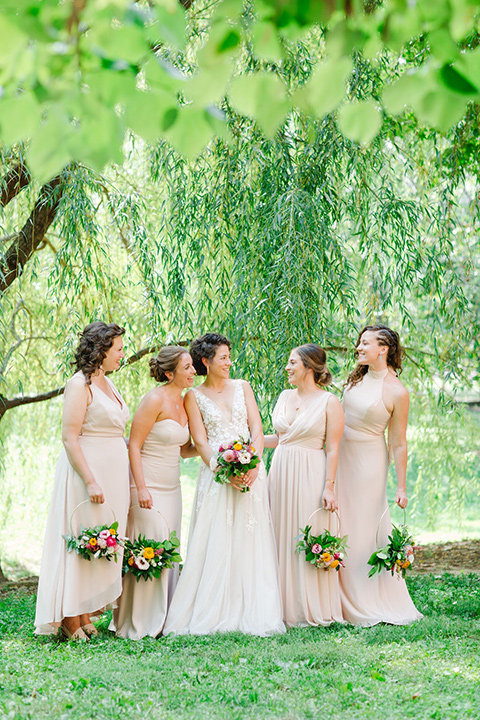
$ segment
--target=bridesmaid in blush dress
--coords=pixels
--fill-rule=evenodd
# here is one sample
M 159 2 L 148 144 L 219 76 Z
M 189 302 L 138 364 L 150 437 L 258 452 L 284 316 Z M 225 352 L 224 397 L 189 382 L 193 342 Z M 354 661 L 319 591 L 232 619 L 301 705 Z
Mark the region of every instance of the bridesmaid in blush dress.
M 197 454 L 190 442 L 190 433 L 181 391 L 193 386 L 195 371 L 190 354 L 184 348 L 176 346 L 165 346 L 150 362 L 150 374 L 157 382 L 165 384 L 150 391 L 143 399 L 134 417 L 129 440 L 129 453 L 132 473 L 135 484 L 131 489 L 131 506 L 128 518 L 127 536 L 133 539 L 141 534 L 150 539 L 161 540 L 168 537 L 168 531 L 175 531 L 179 540 L 181 533 L 182 501 L 180 482 L 180 457 L 191 457 Z M 163 570 L 159 579 L 137 581 L 133 575 L 128 573 L 124 578 L 123 591 L 118 607 L 114 613 L 113 627 L 118 635 L 125 638 L 136 639 L 146 636 L 156 637 L 162 633 L 167 611 L 178 579 L 178 564 L 175 568 Z
M 289 382 L 297 389 L 282 391 L 273 413 L 273 424 L 277 434 L 266 437 L 266 447 L 276 447 L 269 474 L 269 494 L 279 562 L 284 621 L 287 626 L 327 625 L 343 619 L 341 609 L 338 572 L 320 570 L 305 561 L 304 554 L 295 553 L 296 541 L 300 529 L 309 524 L 316 535 L 327 529 L 336 534 L 338 521 L 329 514 L 337 508 L 334 487 L 339 447 L 344 425 L 343 411 L 337 398 L 323 389 L 332 379 L 326 365 L 325 351 L 317 345 L 309 343 L 293 349 L 286 367 Z
M 410 623 L 422 617 L 411 600 L 404 580 L 385 571 L 369 579 L 368 559 L 376 548 L 377 527 L 384 516 L 377 533 L 379 545 L 384 547 L 392 527 L 387 508 L 386 488 L 390 450 L 394 457 L 397 480 L 396 502 L 402 509 L 407 506 L 406 480 L 407 452 L 406 432 L 409 404 L 408 392 L 398 378 L 403 353 L 397 333 L 384 325 L 365 326 L 360 333 L 356 348 L 358 364 L 348 378 L 343 400 L 345 416 L 345 430 L 340 446 L 337 479 L 339 508 L 342 520 L 342 532 L 348 534 L 349 549 L 345 567 L 339 572 L 343 615 L 348 622 L 356 625 L 371 626 L 381 622 L 401 625 Z M 388 448 L 383 434 L 388 425 Z
M 70 523 L 77 534 L 81 525 L 90 527 L 113 522 L 112 508 L 118 522 L 118 533 L 124 537 L 128 505 L 128 461 L 126 444 L 123 435 L 129 412 L 113 383 L 104 375 L 118 368 L 124 355 L 122 336 L 124 329 L 115 324 L 108 324 L 98 321 L 87 326 L 83 332 L 75 356 L 77 372 L 68 382 L 65 389 L 62 431 L 63 448 L 57 464 L 55 480 L 47 522 L 39 582 L 35 623 L 37 634 L 54 634 L 60 626 L 66 637 L 85 641 L 98 633 L 89 616 L 99 614 L 105 606 L 115 603 L 121 592 L 121 552 L 117 562 L 100 559 L 88 561 L 74 552 L 67 552 L 63 535 L 71 534 Z

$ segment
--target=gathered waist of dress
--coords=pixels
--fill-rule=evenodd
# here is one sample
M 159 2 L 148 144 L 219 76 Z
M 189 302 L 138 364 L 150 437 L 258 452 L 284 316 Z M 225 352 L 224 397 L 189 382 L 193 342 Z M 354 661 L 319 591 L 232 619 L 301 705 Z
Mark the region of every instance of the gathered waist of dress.
M 318 441 L 311 441 L 305 440 L 304 442 L 283 440 L 281 438 L 279 439 L 278 448 L 293 450 L 299 450 L 304 451 L 306 450 L 316 452 L 324 452 L 324 445 L 320 445 Z
M 175 448 L 173 452 L 163 451 L 162 453 L 158 453 L 141 451 L 141 456 L 142 462 L 147 464 L 172 469 L 178 469 L 180 465 L 180 453 Z
M 361 429 L 356 429 L 351 427 L 346 424 L 345 426 L 342 440 L 377 443 L 385 443 L 385 431 L 380 429 L 376 431 Z
M 108 438 L 120 438 L 124 439 L 123 433 L 119 428 L 118 432 L 113 431 L 107 432 L 83 432 L 79 435 L 79 439 L 85 438 L 92 439 L 97 439 L 102 440 Z

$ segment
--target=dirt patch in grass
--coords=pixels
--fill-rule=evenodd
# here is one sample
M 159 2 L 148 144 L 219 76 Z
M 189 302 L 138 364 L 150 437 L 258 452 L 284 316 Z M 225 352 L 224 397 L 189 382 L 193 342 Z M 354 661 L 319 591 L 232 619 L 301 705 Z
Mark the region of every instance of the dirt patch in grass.
M 439 543 L 415 546 L 415 561 L 412 570 L 419 573 L 434 573 L 449 572 L 453 573 L 466 572 L 476 572 L 480 573 L 480 540 L 465 540 L 457 542 L 443 543 Z
M 415 562 L 411 572 L 418 573 L 437 573 L 450 572 L 455 574 L 463 572 L 480 572 L 480 539 L 456 542 L 431 544 L 427 545 L 417 545 L 415 551 Z M 38 582 L 38 577 L 28 577 L 13 581 L 9 581 L 0 584 L 0 596 L 7 594 L 12 591 L 21 590 L 28 594 L 36 593 Z

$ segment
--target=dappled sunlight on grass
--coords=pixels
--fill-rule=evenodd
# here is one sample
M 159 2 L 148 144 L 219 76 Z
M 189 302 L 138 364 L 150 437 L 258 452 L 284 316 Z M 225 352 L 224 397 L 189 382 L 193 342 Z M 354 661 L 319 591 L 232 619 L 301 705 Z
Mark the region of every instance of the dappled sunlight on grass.
M 480 701 L 477 690 L 480 679 L 480 621 L 472 616 L 476 595 L 475 576 L 409 577 L 412 594 L 426 618 L 405 627 L 382 625 L 367 629 L 337 624 L 328 628 L 291 629 L 285 634 L 262 639 L 235 633 L 202 637 L 149 638 L 136 642 L 114 638 L 108 631 L 108 616 L 100 624 L 100 637 L 85 645 L 73 644 L 53 638 L 36 638 L 33 633 L 34 596 L 17 591 L 0 600 L 0 715 L 18 720 L 60 718 L 120 720 L 181 720 L 189 718 L 208 720 L 239 718 L 279 718 L 283 720 L 381 718 L 392 720 L 433 718 L 455 720 L 480 716 Z M 443 612 L 450 608 L 455 610 L 449 617 Z M 470 597 L 471 604 L 461 604 Z

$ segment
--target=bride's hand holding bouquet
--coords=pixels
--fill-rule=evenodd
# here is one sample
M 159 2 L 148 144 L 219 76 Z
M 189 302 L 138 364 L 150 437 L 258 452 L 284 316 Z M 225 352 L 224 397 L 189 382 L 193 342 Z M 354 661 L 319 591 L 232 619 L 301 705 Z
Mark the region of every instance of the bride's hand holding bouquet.
M 235 488 L 243 492 L 248 492 L 258 474 L 258 465 L 261 459 L 252 444 L 250 439 L 240 438 L 226 445 L 220 445 L 217 455 L 213 454 L 210 462 L 210 466 L 215 476 L 215 481 L 221 484 L 230 484 Z

